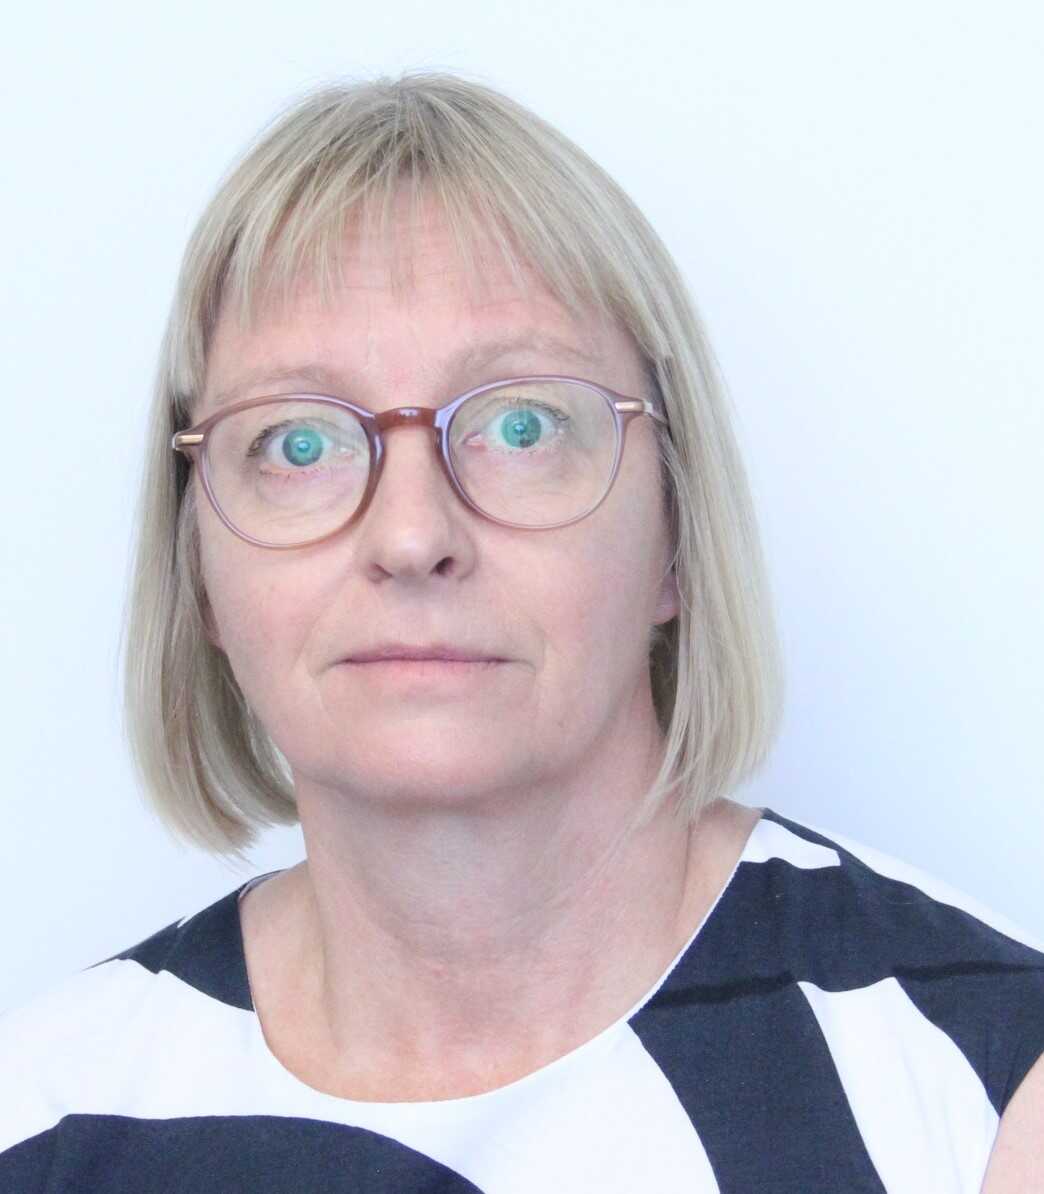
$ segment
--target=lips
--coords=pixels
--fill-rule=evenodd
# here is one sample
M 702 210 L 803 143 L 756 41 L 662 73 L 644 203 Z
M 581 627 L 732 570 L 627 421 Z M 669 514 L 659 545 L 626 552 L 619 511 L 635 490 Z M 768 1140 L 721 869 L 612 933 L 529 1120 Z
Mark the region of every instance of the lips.
M 503 662 L 503 658 L 489 652 L 443 644 L 418 645 L 386 644 L 368 650 L 355 653 L 348 657 L 346 662 L 355 663 L 370 663 L 392 661 L 413 661 L 470 662 Z

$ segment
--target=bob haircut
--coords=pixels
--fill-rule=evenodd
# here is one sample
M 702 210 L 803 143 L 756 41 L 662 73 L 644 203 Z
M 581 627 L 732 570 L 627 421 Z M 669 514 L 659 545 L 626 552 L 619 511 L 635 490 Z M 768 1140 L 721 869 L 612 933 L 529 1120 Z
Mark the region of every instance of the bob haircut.
M 249 706 L 223 653 L 208 636 L 208 609 L 200 575 L 196 493 L 188 462 L 171 448 L 172 435 L 190 425 L 205 382 L 207 354 L 219 313 L 231 303 L 243 328 L 273 295 L 288 296 L 296 279 L 310 278 L 327 297 L 349 220 L 383 241 L 395 286 L 408 285 L 410 251 L 392 231 L 396 202 L 434 195 L 470 279 L 481 280 L 483 247 L 492 243 L 517 280 L 528 268 L 564 306 L 613 321 L 630 333 L 645 363 L 649 386 L 664 402 L 670 430 L 658 429 L 665 505 L 681 602 L 679 617 L 649 631 L 651 689 L 666 748 L 661 769 L 636 813 L 640 822 L 671 796 L 676 814 L 691 822 L 760 767 L 777 734 L 783 696 L 780 654 L 753 506 L 716 367 L 685 285 L 661 240 L 622 189 L 569 139 L 504 94 L 454 75 L 426 72 L 362 82 L 324 84 L 279 113 L 223 178 L 187 245 L 158 360 L 125 629 L 124 716 L 131 753 L 153 810 L 176 838 L 242 860 L 262 827 L 298 821 L 290 766 Z

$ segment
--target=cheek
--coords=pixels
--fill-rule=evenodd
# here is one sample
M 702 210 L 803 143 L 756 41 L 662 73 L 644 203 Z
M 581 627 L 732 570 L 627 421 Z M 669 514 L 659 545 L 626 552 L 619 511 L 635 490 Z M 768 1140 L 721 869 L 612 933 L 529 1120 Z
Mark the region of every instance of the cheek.
M 531 559 L 529 575 L 544 578 L 542 603 L 548 614 L 548 631 L 553 649 L 575 667 L 574 682 L 580 687 L 605 682 L 623 683 L 646 664 L 648 628 L 654 619 L 659 592 L 660 561 L 648 536 L 626 521 L 612 521 L 594 535 L 579 533 L 585 524 L 576 524 L 577 533 L 551 557 Z
M 281 559 L 264 557 L 278 556 L 235 539 L 221 526 L 201 529 L 201 562 L 202 576 L 216 636 L 246 697 L 259 713 L 268 702 L 265 695 L 277 692 L 289 678 L 306 632 L 310 603 L 306 589 L 306 578 L 290 573 Z

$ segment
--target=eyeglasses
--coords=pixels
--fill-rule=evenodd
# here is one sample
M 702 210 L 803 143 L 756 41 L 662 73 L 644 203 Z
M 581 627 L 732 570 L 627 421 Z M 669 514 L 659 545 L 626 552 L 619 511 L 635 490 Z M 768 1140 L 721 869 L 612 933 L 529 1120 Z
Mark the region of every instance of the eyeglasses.
M 205 493 L 219 518 L 237 536 L 260 547 L 285 548 L 313 545 L 339 532 L 364 514 L 380 479 L 387 433 L 398 426 L 432 427 L 439 459 L 453 491 L 476 513 L 503 526 L 537 530 L 566 526 L 591 514 L 608 494 L 617 475 L 627 428 L 634 417 L 645 414 L 667 426 L 661 402 L 628 397 L 582 379 L 552 375 L 498 380 L 474 388 L 439 407 L 401 407 L 376 414 L 343 399 L 313 394 L 276 395 L 239 402 L 172 436 L 172 447 L 198 464 Z

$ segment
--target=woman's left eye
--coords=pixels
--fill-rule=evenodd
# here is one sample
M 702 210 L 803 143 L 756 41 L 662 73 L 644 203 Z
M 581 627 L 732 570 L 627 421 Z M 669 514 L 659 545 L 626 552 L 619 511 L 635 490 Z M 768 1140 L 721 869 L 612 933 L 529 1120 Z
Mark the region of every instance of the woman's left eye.
M 515 406 L 498 412 L 485 424 L 495 447 L 506 446 L 513 449 L 526 449 L 545 445 L 553 439 L 562 425 L 569 422 L 568 416 L 544 404 L 527 404 Z

